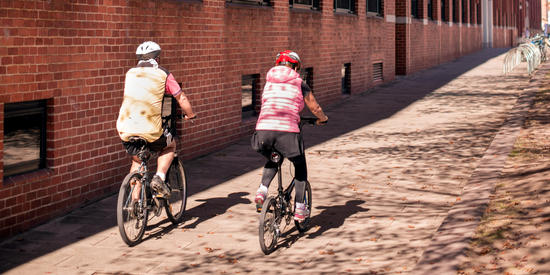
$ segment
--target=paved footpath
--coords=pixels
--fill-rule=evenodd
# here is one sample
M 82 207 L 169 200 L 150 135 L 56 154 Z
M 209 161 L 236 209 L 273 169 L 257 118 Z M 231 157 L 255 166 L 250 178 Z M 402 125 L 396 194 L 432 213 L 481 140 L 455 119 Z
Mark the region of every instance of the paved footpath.
M 507 77 L 501 74 L 504 49 L 485 49 L 479 52 L 422 72 L 402 78 L 363 94 L 348 98 L 328 108 L 330 123 L 325 127 L 305 127 L 309 177 L 313 190 L 312 228 L 301 236 L 291 226 L 275 252 L 268 256 L 263 255 L 258 244 L 258 217 L 254 210 L 252 200 L 261 176 L 262 157 L 251 151 L 247 137 L 219 152 L 186 162 L 190 191 L 185 222 L 176 227 L 159 218 L 152 220 L 143 242 L 131 249 L 121 241 L 116 224 L 116 196 L 111 196 L 10 239 L 0 244 L 0 271 L 9 274 L 232 274 L 241 273 L 292 274 L 301 269 L 306 274 L 394 274 L 421 273 L 437 251 L 437 232 L 444 234 L 454 205 L 461 201 L 463 187 L 468 184 L 498 132 L 515 105 L 518 97 L 529 84 L 523 67 Z M 285 161 L 284 178 L 289 179 L 289 166 Z

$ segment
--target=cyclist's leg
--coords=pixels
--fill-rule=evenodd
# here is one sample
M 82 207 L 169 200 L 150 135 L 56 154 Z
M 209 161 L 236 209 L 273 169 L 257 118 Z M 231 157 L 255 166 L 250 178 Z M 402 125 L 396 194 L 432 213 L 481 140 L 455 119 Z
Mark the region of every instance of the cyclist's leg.
M 140 159 L 135 155 L 139 152 L 139 148 L 134 144 L 130 142 L 126 142 L 122 141 L 123 145 L 128 153 L 129 154 L 131 155 L 131 162 L 130 173 L 137 171 L 138 171 L 141 164 L 141 163 Z M 133 185 L 132 198 L 132 200 L 136 201 L 139 200 L 140 196 L 141 186 L 141 182 L 134 179 L 133 178 L 129 185 Z
M 259 153 L 266 157 L 267 161 L 264 167 L 262 178 L 261 182 L 258 188 L 256 193 L 255 200 L 257 211 L 260 210 L 266 197 L 268 192 L 268 188 L 272 180 L 275 176 L 277 172 L 277 164 L 271 161 L 270 157 L 273 150 L 273 144 L 277 134 L 272 131 L 258 131 L 253 134 L 251 141 L 251 145 L 254 150 Z
M 268 189 L 271 182 L 275 176 L 277 172 L 278 164 L 270 160 L 268 160 L 264 166 L 261 182 L 261 185 L 265 186 Z
M 303 203 L 305 188 L 305 184 L 307 180 L 307 166 L 305 156 L 304 154 L 298 156 L 290 158 L 289 159 L 293 164 L 295 168 L 295 182 L 296 202 Z
M 159 151 L 159 155 L 157 159 L 157 170 L 155 175 L 151 181 L 151 187 L 162 195 L 162 196 L 167 197 L 170 195 L 170 190 L 165 183 L 166 178 L 166 174 L 174 158 L 174 153 L 176 149 L 176 143 L 172 142 L 171 138 L 167 139 L 163 134 L 158 140 L 154 142 L 149 145 L 150 149 L 154 151 Z
M 255 201 L 258 212 L 261 208 L 267 196 L 269 186 L 271 182 L 275 176 L 277 172 L 278 164 L 270 160 L 268 160 L 265 165 L 263 170 L 262 179 L 259 187 L 256 192 Z
M 132 200 L 136 201 L 140 199 L 141 186 L 141 182 L 139 181 L 133 181 L 135 182 L 130 182 L 131 185 L 135 185 L 133 188 L 132 196 Z M 136 156 L 132 156 L 132 163 L 131 167 L 130 172 L 136 171 L 138 170 L 140 165 L 140 161 L 138 157 Z
M 159 156 L 157 160 L 157 172 L 156 174 L 160 176 L 163 180 L 165 180 L 165 176 L 174 158 L 174 153 L 176 150 L 176 146 L 175 142 L 172 142 L 172 143 L 166 146 L 159 154 Z

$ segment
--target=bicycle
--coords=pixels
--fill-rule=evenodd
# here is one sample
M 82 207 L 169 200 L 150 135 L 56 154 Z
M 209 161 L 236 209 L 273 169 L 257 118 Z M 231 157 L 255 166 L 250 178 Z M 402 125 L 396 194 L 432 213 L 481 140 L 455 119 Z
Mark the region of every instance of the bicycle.
M 170 190 L 170 194 L 168 198 L 164 198 L 157 195 L 150 185 L 154 173 L 150 173 L 147 168 L 147 163 L 153 155 L 149 148 L 146 140 L 139 137 L 132 137 L 129 141 L 135 143 L 140 150 L 137 155 L 141 162 L 138 171 L 129 173 L 124 179 L 119 190 L 117 205 L 117 222 L 121 237 L 128 246 L 133 246 L 137 244 L 142 240 L 147 224 L 150 210 L 156 217 L 161 215 L 163 208 L 169 220 L 175 225 L 179 224 L 183 219 L 186 205 L 187 193 L 187 179 L 183 166 L 176 153 L 166 175 L 166 183 Z M 174 115 L 162 116 L 162 124 L 164 129 L 175 136 L 174 125 Z M 141 182 L 140 198 L 136 201 L 132 200 L 132 195 L 137 182 Z
M 260 215 L 259 224 L 259 235 L 260 247 L 266 256 L 275 250 L 278 239 L 281 234 L 281 224 L 284 220 L 284 227 L 290 224 L 294 217 L 294 206 L 296 201 L 292 204 L 292 198 L 291 194 L 294 188 L 295 183 L 293 178 L 287 189 L 283 189 L 281 168 L 282 164 L 282 155 L 275 151 L 271 153 L 271 161 L 278 163 L 277 171 L 278 187 L 277 196 L 269 196 L 263 203 Z M 312 200 L 312 193 L 310 183 L 306 180 L 304 196 L 304 203 L 307 209 L 311 214 Z M 310 217 L 307 217 L 304 221 L 300 222 L 295 220 L 295 226 L 300 233 L 304 232 L 309 228 Z M 304 123 L 314 125 L 318 118 L 301 117 L 300 122 L 300 131 Z

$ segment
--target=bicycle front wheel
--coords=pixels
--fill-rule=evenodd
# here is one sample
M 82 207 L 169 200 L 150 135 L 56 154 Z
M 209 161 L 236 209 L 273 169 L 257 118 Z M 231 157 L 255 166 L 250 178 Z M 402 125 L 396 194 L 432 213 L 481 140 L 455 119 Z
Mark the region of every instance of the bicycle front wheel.
M 128 246 L 133 246 L 140 242 L 144 234 L 147 222 L 148 214 L 148 210 L 140 206 L 139 201 L 132 201 L 132 193 L 136 184 L 132 185 L 131 183 L 141 180 L 141 175 L 138 173 L 131 173 L 126 176 L 121 185 L 118 196 L 117 207 L 117 223 L 121 237 Z
M 264 254 L 268 255 L 274 250 L 277 243 L 278 235 L 279 234 L 278 221 L 280 219 L 279 215 L 279 211 L 277 211 L 276 202 L 275 198 L 270 197 L 263 203 L 262 210 L 260 215 L 259 228 L 259 236 L 260 246 Z
M 295 220 L 295 225 L 299 232 L 303 233 L 304 232 L 308 229 L 310 221 L 311 212 L 312 208 L 312 193 L 310 183 L 306 180 L 305 186 L 304 199 L 304 203 L 306 206 L 307 210 L 310 214 L 304 221 L 300 222 L 299 222 Z M 296 199 L 295 197 L 295 201 L 294 205 L 296 205 Z
M 185 172 L 183 166 L 177 157 L 175 157 L 169 169 L 167 177 L 167 183 L 170 187 L 171 191 L 170 195 L 165 204 L 165 209 L 168 217 L 171 222 L 176 225 L 182 221 L 184 215 L 186 204 L 187 193 L 186 186 L 187 181 Z

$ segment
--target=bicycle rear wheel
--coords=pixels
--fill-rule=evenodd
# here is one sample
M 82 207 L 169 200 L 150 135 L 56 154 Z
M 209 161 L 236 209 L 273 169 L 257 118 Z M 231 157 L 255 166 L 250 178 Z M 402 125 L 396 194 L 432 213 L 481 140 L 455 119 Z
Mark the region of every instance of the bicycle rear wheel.
M 305 184 L 304 201 L 305 206 L 306 204 L 306 209 L 308 210 L 310 214 L 304 221 L 300 222 L 299 222 L 295 220 L 295 225 L 299 232 L 306 232 L 309 227 L 311 213 L 312 207 L 312 193 L 310 184 L 307 180 Z M 296 199 L 295 197 L 295 201 L 294 205 L 296 205 Z
M 274 249 L 277 243 L 279 233 L 278 222 L 280 219 L 280 214 L 276 206 L 276 201 L 274 197 L 268 197 L 266 201 L 264 202 L 260 216 L 259 227 L 259 238 L 260 246 L 263 252 L 267 255 L 271 253 Z
M 186 186 L 187 181 L 185 172 L 181 163 L 177 157 L 175 157 L 169 169 L 167 177 L 167 183 L 170 187 L 171 191 L 170 197 L 168 199 L 165 204 L 165 209 L 168 217 L 171 222 L 176 225 L 182 221 L 184 215 L 186 204 L 187 193 Z
M 118 196 L 117 207 L 117 223 L 121 237 L 128 246 L 133 246 L 140 242 L 144 234 L 147 222 L 148 212 L 146 208 L 140 207 L 139 202 L 135 201 L 132 201 L 132 195 L 133 187 L 130 183 L 137 180 L 137 181 L 141 180 L 141 175 L 138 173 L 131 173 L 126 176 L 121 185 Z

